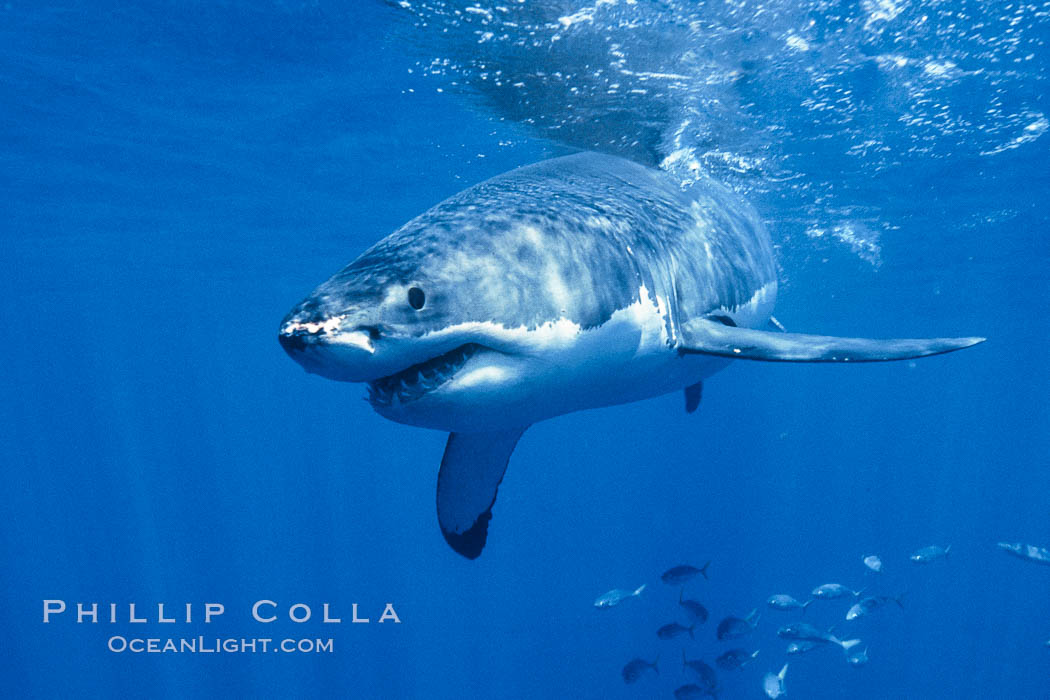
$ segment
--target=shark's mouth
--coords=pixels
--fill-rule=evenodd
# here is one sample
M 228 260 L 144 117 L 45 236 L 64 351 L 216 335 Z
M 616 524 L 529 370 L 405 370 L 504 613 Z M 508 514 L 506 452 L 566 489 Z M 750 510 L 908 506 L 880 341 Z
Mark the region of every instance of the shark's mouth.
M 469 359 L 483 349 L 479 344 L 468 343 L 437 357 L 409 367 L 395 374 L 368 382 L 368 400 L 374 407 L 389 407 L 396 403 L 405 404 L 419 399 L 450 381 Z

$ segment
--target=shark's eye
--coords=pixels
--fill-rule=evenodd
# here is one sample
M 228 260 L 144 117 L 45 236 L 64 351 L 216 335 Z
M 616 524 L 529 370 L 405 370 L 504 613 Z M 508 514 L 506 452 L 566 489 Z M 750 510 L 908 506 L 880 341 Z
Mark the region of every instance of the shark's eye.
M 425 295 L 422 289 L 415 287 L 411 287 L 408 291 L 408 301 L 411 307 L 417 310 L 422 309 L 425 303 Z

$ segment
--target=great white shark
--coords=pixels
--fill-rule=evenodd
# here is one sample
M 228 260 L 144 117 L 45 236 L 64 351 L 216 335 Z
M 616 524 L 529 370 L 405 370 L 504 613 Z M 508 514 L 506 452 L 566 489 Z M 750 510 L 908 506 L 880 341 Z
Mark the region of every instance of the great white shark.
M 953 351 L 982 342 L 977 337 L 881 340 L 794 334 L 770 328 L 778 288 L 774 250 L 768 233 L 748 201 L 709 179 L 684 190 L 661 171 L 613 156 L 583 152 L 522 167 L 473 186 L 436 205 L 371 247 L 293 308 L 280 325 L 279 340 L 286 352 L 309 372 L 338 381 L 367 383 L 369 400 L 376 413 L 399 423 L 450 432 L 437 479 L 437 515 L 443 536 L 456 551 L 472 560 L 481 554 L 498 488 L 517 442 L 530 424 L 574 411 L 637 401 L 684 389 L 687 411 L 696 410 L 704 379 L 736 360 L 845 363 L 909 359 Z

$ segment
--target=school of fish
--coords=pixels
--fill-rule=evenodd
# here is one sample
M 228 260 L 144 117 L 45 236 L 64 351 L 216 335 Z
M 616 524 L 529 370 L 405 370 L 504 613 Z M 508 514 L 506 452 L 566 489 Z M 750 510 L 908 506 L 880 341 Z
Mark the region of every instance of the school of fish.
M 668 586 L 678 588 L 677 606 L 672 607 L 674 597 L 668 597 L 667 609 L 676 610 L 675 618 L 655 628 L 655 642 L 647 643 L 658 651 L 651 657 L 634 657 L 622 667 L 621 676 L 626 684 L 642 683 L 647 676 L 654 678 L 660 675 L 659 658 L 678 656 L 664 651 L 668 642 L 686 639 L 680 650 L 682 665 L 678 675 L 683 677 L 672 693 L 677 700 L 717 697 L 728 687 L 747 683 L 748 669 L 759 658 L 760 650 L 745 647 L 762 620 L 758 607 L 745 614 L 726 614 L 715 626 L 713 641 L 708 643 L 699 632 L 710 617 L 708 608 L 686 590 L 706 585 L 710 561 L 699 568 L 686 564 L 675 565 L 659 577 Z M 883 586 L 883 561 L 876 553 L 862 556 L 864 585 L 856 589 L 836 581 L 818 584 L 803 599 L 786 592 L 771 594 L 765 602 L 776 617 L 788 613 L 804 616 L 815 602 L 813 616 L 833 614 L 840 622 L 827 626 L 803 620 L 776 625 L 776 636 L 788 643 L 782 657 L 774 654 L 769 663 L 780 670 L 769 670 L 754 682 L 771 699 L 787 696 L 788 657 L 806 655 L 823 648 L 839 648 L 846 665 L 856 668 L 869 664 L 869 646 L 848 633 L 858 618 L 879 617 L 887 605 L 905 610 L 904 591 L 878 592 Z M 929 545 L 916 550 L 908 557 L 914 567 L 950 565 L 951 545 Z M 1023 543 L 998 542 L 998 547 L 1010 555 L 1029 562 L 1050 565 L 1050 549 Z M 648 587 L 644 584 L 634 589 L 613 589 L 599 597 L 594 604 L 595 608 L 608 609 L 641 595 Z M 699 642 L 704 645 L 700 653 L 686 648 Z

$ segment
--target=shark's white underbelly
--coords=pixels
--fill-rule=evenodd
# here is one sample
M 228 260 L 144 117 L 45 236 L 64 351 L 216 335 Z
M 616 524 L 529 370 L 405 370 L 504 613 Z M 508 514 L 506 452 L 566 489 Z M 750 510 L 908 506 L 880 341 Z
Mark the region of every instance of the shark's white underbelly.
M 484 361 L 466 365 L 448 385 L 412 403 L 376 410 L 398 422 L 453 432 L 473 432 L 527 425 L 569 412 L 627 403 L 658 396 L 695 384 L 728 365 L 729 359 L 695 354 L 685 355 L 678 353 L 675 323 L 669 323 L 666 299 L 651 296 L 643 286 L 635 303 L 614 313 L 610 319 L 598 327 L 583 329 L 564 318 L 535 329 L 484 328 L 490 347 L 510 349 L 514 352 L 484 354 Z M 718 310 L 740 326 L 757 327 L 765 323 L 771 314 L 776 292 L 775 283 L 760 290 L 748 304 L 732 310 Z

